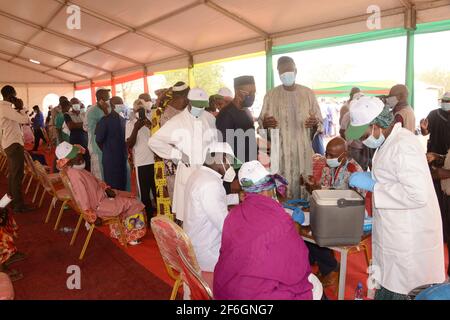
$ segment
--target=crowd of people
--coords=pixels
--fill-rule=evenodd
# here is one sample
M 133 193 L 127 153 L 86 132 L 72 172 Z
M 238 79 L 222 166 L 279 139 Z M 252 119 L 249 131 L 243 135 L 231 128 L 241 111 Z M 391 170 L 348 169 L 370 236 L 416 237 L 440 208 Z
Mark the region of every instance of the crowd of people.
M 395 85 L 385 97 L 370 97 L 354 87 L 340 114 L 340 136 L 330 140 L 321 152 L 316 150 L 314 142 L 318 135 L 328 134 L 330 130 L 313 90 L 297 83 L 297 69 L 293 59 L 286 56 L 279 59 L 277 67 L 282 84 L 267 93 L 258 119 L 254 119 L 250 110 L 255 100 L 255 79 L 247 74 L 234 80 L 234 93 L 225 87 L 211 97 L 202 88 L 191 88 L 185 82 L 178 82 L 171 87 L 156 91 L 156 101 L 144 92 L 128 111 L 121 97 L 111 97 L 110 90 L 100 88 L 96 93 L 96 104 L 86 107 L 76 98 L 61 97 L 59 106 L 52 109 L 45 122 L 50 129 L 44 134 L 44 118 L 38 107 L 33 108 L 34 150 L 39 147 L 40 140 L 55 140 L 56 169 L 65 172 L 71 181 L 86 222 L 100 225 L 105 218 L 120 217 L 119 222 L 110 226 L 112 236 L 137 246 L 147 231 L 151 218 L 158 214 L 173 218 L 185 231 L 191 240 L 201 270 L 212 274 L 214 296 L 218 299 L 312 299 L 314 287 L 310 281 L 314 263 L 318 265 L 317 275 L 324 287 L 336 285 L 339 265 L 332 251 L 303 241 L 294 224 L 301 222 L 299 211 L 290 217 L 281 203 L 286 199 L 308 199 L 313 191 L 320 189 L 341 190 L 354 189 L 371 200 L 370 210 L 374 220 L 372 239 L 373 262 L 380 270 L 376 299 L 407 299 L 410 290 L 425 285 L 445 282 L 444 242 L 450 242 L 450 92 L 443 96 L 440 109 L 432 111 L 421 123 L 421 134 L 430 136 L 426 153 L 415 134 L 415 115 L 408 101 L 408 87 Z M 21 126 L 29 123 L 30 119 L 12 86 L 2 88 L 3 99 L 0 103 L 0 123 L 2 130 L 2 147 L 8 158 L 8 194 L 13 199 L 12 212 L 25 212 L 33 209 L 24 203 L 22 193 L 24 141 Z M 313 174 L 314 158 L 323 164 L 319 177 Z M 8 254 L 0 253 L 3 266 L 16 251 L 10 249 Z M 262 157 L 261 145 L 264 138 L 269 157 Z M 134 170 L 138 196 L 131 194 Z M 0 227 L 0 236 L 7 233 L 8 228 Z M 316 153 L 323 153 L 318 159 Z

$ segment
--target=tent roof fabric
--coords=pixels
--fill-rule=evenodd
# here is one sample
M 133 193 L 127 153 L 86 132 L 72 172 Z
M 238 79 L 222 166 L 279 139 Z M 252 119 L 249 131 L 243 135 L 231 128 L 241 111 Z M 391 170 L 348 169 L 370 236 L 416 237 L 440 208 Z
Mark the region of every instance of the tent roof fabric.
M 346 1 L 324 0 L 214 0 L 135 0 L 131 1 L 115 0 L 41 0 L 37 1 L 21 0 L 0 0 L 0 70 L 19 68 L 24 72 L 15 75 L 17 81 L 30 82 L 79 82 L 138 70 L 161 71 L 166 65 L 186 67 L 191 60 L 196 63 L 264 50 L 265 43 L 270 38 L 277 46 L 310 38 L 322 38 L 337 35 L 367 31 L 368 7 L 373 4 L 373 0 L 352 0 Z M 439 19 L 450 18 L 450 0 L 378 0 L 377 4 L 382 11 L 383 28 L 399 27 L 403 25 L 405 12 L 414 5 L 418 11 L 418 22 L 427 22 Z M 81 28 L 72 30 L 66 26 L 72 14 L 67 8 L 74 5 L 80 8 Z M 40 61 L 40 65 L 30 63 L 30 59 Z M 6 77 L 0 81 L 9 81 Z

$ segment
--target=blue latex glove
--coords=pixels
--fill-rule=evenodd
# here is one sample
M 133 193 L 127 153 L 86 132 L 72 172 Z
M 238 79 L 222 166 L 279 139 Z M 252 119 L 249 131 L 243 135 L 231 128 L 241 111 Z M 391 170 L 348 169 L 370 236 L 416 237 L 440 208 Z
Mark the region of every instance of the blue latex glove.
M 305 217 L 303 211 L 299 208 L 297 208 L 294 212 L 292 216 L 293 220 L 299 224 L 303 224 L 305 221 Z
M 372 177 L 370 172 L 356 172 L 358 173 L 354 173 L 350 176 L 349 183 L 350 187 L 373 192 L 376 182 Z

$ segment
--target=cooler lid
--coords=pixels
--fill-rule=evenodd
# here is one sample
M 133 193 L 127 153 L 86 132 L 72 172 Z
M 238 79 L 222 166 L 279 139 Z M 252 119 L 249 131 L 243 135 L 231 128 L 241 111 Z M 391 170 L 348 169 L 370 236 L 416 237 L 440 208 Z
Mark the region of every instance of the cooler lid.
M 313 197 L 315 201 L 318 205 L 325 206 L 337 206 L 338 200 L 343 199 L 350 201 L 359 201 L 364 200 L 356 191 L 352 190 L 314 190 L 313 193 Z

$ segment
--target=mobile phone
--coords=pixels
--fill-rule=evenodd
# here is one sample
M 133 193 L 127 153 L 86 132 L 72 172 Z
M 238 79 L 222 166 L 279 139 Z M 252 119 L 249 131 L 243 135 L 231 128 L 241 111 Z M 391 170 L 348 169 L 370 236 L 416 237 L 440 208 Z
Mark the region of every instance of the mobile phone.
M 141 110 L 140 108 L 138 112 L 139 116 L 140 121 L 141 120 L 145 120 L 146 118 L 146 113 L 145 109 L 141 108 Z

